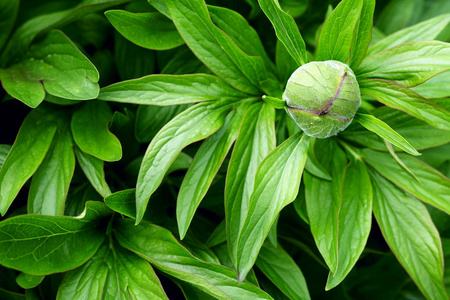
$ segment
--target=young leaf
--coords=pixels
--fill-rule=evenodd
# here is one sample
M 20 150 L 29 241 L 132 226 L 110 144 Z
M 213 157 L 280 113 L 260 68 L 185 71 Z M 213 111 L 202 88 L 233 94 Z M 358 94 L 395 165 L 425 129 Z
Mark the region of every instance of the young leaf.
M 117 31 L 127 39 L 139 46 L 149 49 L 158 50 L 166 50 L 174 48 L 184 44 L 183 38 L 181 38 L 172 21 L 162 14 L 157 12 L 155 13 L 133 13 L 121 10 L 110 10 L 104 13 L 105 15 Z
M 301 300 L 310 299 L 310 297 L 306 283 L 303 274 L 291 256 L 279 245 L 275 247 L 269 242 L 266 241 L 262 247 L 256 261 L 256 264 L 267 277 L 286 295 L 291 299 L 296 299 Z
M 21 273 L 17 276 L 16 280 L 18 285 L 23 288 L 25 289 L 29 289 L 33 288 L 37 286 L 42 282 L 45 277 L 46 276 L 39 275 L 41 276 L 32 275 L 25 273 Z
M 78 217 L 31 215 L 22 215 L 10 218 L 0 222 L 0 264 L 33 275 L 45 275 L 58 272 L 63 272 L 79 266 L 88 260 L 95 253 L 105 237 L 103 230 L 99 226 L 100 219 L 110 215 L 111 211 L 101 202 L 86 202 L 85 211 Z
M 325 169 L 317 159 L 315 155 L 314 148 L 315 143 L 315 139 L 310 142 L 310 145 L 308 151 L 308 157 L 305 165 L 305 169 L 310 173 L 315 176 L 329 181 L 331 180 L 331 177 L 327 170 Z
M 229 268 L 213 263 L 208 263 L 195 258 L 187 249 L 183 247 L 167 229 L 145 222 L 135 226 L 131 220 L 123 219 L 118 219 L 116 228 L 114 230 L 114 235 L 122 246 L 138 254 L 164 273 L 191 284 L 197 288 L 216 298 L 223 299 L 271 299 L 271 297 L 257 287 L 246 281 L 238 284 L 235 278 L 235 272 Z M 155 245 L 155 247 L 148 247 L 148 245 Z
M 90 101 L 85 103 L 72 115 L 71 126 L 73 137 L 76 143 L 81 150 L 86 153 L 105 161 L 118 161 L 122 156 L 122 146 L 116 136 L 109 131 L 108 124 L 113 116 L 110 108 L 105 102 L 97 101 Z
M 199 149 L 181 185 L 177 200 L 177 217 L 178 227 L 181 239 L 183 239 L 188 229 L 196 210 L 209 188 L 222 163 L 238 135 L 240 125 L 245 111 L 253 103 L 249 102 L 245 102 L 236 110 L 229 113 L 226 118 L 223 126 L 215 133 L 205 140 Z
M 305 43 L 292 16 L 282 10 L 277 0 L 258 0 L 260 6 L 274 27 L 278 39 L 284 46 L 296 63 L 297 67 L 302 65 L 307 62 Z
M 4 144 L 0 144 L 0 169 L 1 169 L 11 148 L 11 145 Z
M 4 215 L 24 184 L 35 172 L 43 160 L 47 152 L 51 145 L 52 141 L 57 129 L 56 123 L 54 123 L 49 110 L 45 108 L 32 110 L 23 122 L 16 139 L 0 170 L 0 213 Z
M 141 221 L 150 197 L 162 181 L 163 177 L 171 163 L 182 149 L 193 142 L 203 139 L 217 131 L 223 125 L 226 114 L 233 108 L 232 105 L 226 105 L 223 101 L 211 103 L 201 103 L 194 106 L 181 113 L 165 126 L 160 131 L 151 142 L 146 152 L 140 168 L 137 184 L 136 195 L 137 214 L 136 219 L 136 224 Z
M 136 216 L 135 193 L 135 189 L 129 189 L 114 193 L 110 195 L 104 199 L 105 204 L 114 211 L 131 218 L 133 218 Z
M 2 49 L 10 34 L 13 28 L 17 15 L 19 7 L 19 0 L 13 0 L 11 1 L 5 1 L 0 4 L 0 28 L 3 28 L 0 32 L 0 50 Z
M 50 31 L 43 40 L 31 46 L 27 58 L 21 62 L 14 65 L 7 69 L 0 69 L 0 79 L 5 90 L 12 96 L 20 100 L 30 107 L 37 107 L 43 100 L 45 96 L 45 91 L 52 95 L 66 99 L 83 100 L 92 99 L 96 98 L 99 92 L 99 87 L 97 83 L 99 79 L 99 74 L 95 67 L 75 46 L 61 31 Z
M 120 82 L 101 89 L 98 99 L 100 100 L 129 103 L 148 105 L 167 106 L 194 103 L 215 100 L 225 97 L 245 98 L 246 95 L 232 88 L 222 80 L 216 76 L 201 74 L 193 74 L 191 75 L 152 75 L 137 79 Z
M 373 18 L 375 6 L 375 0 L 363 0 L 363 3 L 359 19 L 358 20 L 353 34 L 353 38 L 352 43 L 349 60 L 349 65 L 351 69 L 356 70 L 356 69 L 364 58 L 372 38 L 372 30 Z
M 82 151 L 77 147 L 75 147 L 76 156 L 79 164 L 80 164 L 81 168 L 89 181 L 96 191 L 104 198 L 108 197 L 111 193 L 110 189 L 107 183 L 106 183 L 103 165 L 104 163 L 103 161 Z
M 398 31 L 384 38 L 373 46 L 369 48 L 367 56 L 369 56 L 387 49 L 404 43 L 427 40 L 434 40 L 450 21 L 450 14 L 444 14 L 434 18 L 424 21 L 415 25 Z
M 317 44 L 316 55 L 316 60 L 321 61 L 330 60 L 334 60 L 346 63 L 349 59 L 352 46 L 352 42 L 355 32 L 358 33 L 359 29 L 366 31 L 367 20 L 364 19 L 358 23 L 363 5 L 366 1 L 360 0 L 343 0 L 338 5 L 325 23 L 320 34 Z M 364 36 L 363 40 L 357 41 L 354 43 L 366 43 Z M 355 30 L 355 29 L 358 25 L 362 27 Z
M 282 208 L 293 201 L 297 195 L 301 177 L 307 156 L 307 152 L 310 138 L 299 132 L 291 137 L 282 144 L 273 150 L 261 163 L 258 167 L 256 174 L 254 189 L 249 201 L 249 207 L 246 218 L 239 236 L 237 251 L 237 259 L 238 281 L 242 281 L 246 276 L 255 263 L 257 256 L 272 225 Z
M 373 208 L 376 219 L 386 240 L 392 251 L 424 295 L 429 299 L 448 299 L 443 282 L 443 258 L 440 238 L 437 230 L 425 206 L 415 199 L 406 193 L 400 190 L 394 185 L 375 172 L 371 172 L 371 176 L 374 189 L 374 199 Z
M 240 126 L 239 133 L 230 161 L 227 174 L 225 190 L 225 203 L 226 229 L 228 245 L 231 259 L 234 264 L 236 263 L 237 244 L 240 230 L 242 229 L 247 213 L 249 200 L 252 193 L 254 184 L 256 171 L 259 164 L 276 145 L 274 124 L 275 120 L 275 109 L 270 105 L 259 102 L 253 105 L 247 110 Z
M 413 91 L 424 97 L 428 99 L 435 98 L 450 98 L 450 85 L 446 84 L 450 81 L 450 70 L 438 74 L 420 85 L 412 88 Z
M 408 143 L 404 138 L 395 131 L 388 125 L 382 121 L 371 115 L 359 113 L 355 115 L 355 120 L 367 129 L 375 133 L 384 139 L 408 153 L 412 155 L 420 155 L 415 148 Z
M 417 178 L 419 181 L 416 180 L 395 161 L 388 153 L 384 153 L 368 149 L 364 149 L 362 152 L 364 155 L 364 160 L 382 175 L 402 189 L 421 200 L 434 206 L 450 215 L 450 180 L 436 170 L 420 160 L 404 154 L 399 153 L 398 156 Z
M 450 69 L 450 44 L 437 41 L 421 41 L 402 44 L 370 56 L 365 58 L 356 71 L 357 80 L 371 78 L 392 80 L 407 87 L 412 87 L 422 83 L 441 72 Z

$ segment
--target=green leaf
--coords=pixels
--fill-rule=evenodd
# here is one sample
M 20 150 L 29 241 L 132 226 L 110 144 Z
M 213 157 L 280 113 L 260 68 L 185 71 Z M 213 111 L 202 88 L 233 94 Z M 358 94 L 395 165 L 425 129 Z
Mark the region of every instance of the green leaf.
M 25 289 L 29 289 L 33 288 L 37 286 L 42 282 L 45 277 L 46 276 L 40 276 L 32 275 L 25 273 L 21 273 L 17 276 L 16 280 L 18 285 L 23 288 Z
M 259 0 L 259 5 L 274 27 L 278 39 L 279 39 L 296 63 L 297 67 L 302 65 L 307 62 L 305 43 L 292 16 L 282 10 L 277 0 Z
M 296 198 L 298 191 L 301 177 L 306 160 L 309 143 L 309 137 L 299 132 L 291 137 L 282 144 L 273 150 L 261 163 L 258 167 L 256 174 L 254 189 L 249 201 L 249 206 L 246 218 L 239 236 L 237 251 L 237 259 L 238 281 L 243 281 L 255 262 L 259 251 L 263 244 L 275 219 L 283 207 L 292 202 Z
M 168 299 L 157 277 L 149 263 L 135 254 L 113 244 L 109 246 L 105 244 L 102 245 L 94 256 L 82 266 L 67 273 L 58 289 L 57 299 L 101 299 L 108 298 L 131 299 Z
M 13 292 L 0 288 L 0 297 L 2 297 L 2 299 L 15 300 L 25 300 L 27 299 L 24 294 L 21 294 Z
M 205 244 L 207 247 L 211 248 L 220 244 L 226 242 L 226 223 L 224 219 L 214 230 L 213 232 L 208 239 Z
M 392 251 L 424 295 L 429 299 L 448 299 L 443 283 L 443 256 L 439 234 L 431 219 L 426 207 L 417 200 L 397 188 L 391 183 L 375 172 L 371 172 L 371 176 L 374 189 L 374 199 L 373 208 L 375 216 L 383 234 Z
M 86 176 L 88 180 L 97 192 L 104 198 L 108 197 L 111 193 L 110 189 L 105 179 L 104 169 L 103 168 L 104 162 L 101 160 L 82 151 L 77 147 L 75 147 L 75 151 L 78 162 L 80 164 L 81 168 Z
M 305 165 L 305 169 L 310 173 L 315 176 L 329 181 L 331 180 L 331 177 L 327 170 L 325 169 L 317 159 L 314 151 L 314 147 L 316 139 L 315 139 L 310 142 L 310 145 L 308 151 L 308 157 Z
M 0 169 L 1 169 L 7 156 L 10 151 L 11 147 L 11 145 L 4 144 L 0 144 Z
M 246 217 L 248 209 L 249 200 L 253 190 L 257 168 L 260 163 L 276 145 L 274 124 L 275 122 L 275 111 L 273 106 L 259 102 L 251 106 L 246 112 L 240 128 L 238 137 L 229 163 L 226 181 L 225 192 L 225 204 L 226 228 L 227 238 L 231 260 L 236 264 L 237 246 L 238 238 Z
M 265 102 L 273 106 L 274 108 L 279 109 L 284 109 L 287 105 L 286 106 L 286 101 L 278 98 L 272 97 L 265 95 L 263 95 L 262 98 Z
M 117 31 L 127 39 L 139 46 L 149 49 L 158 50 L 165 50 L 174 48 L 184 44 L 183 38 L 181 38 L 172 21 L 162 14 L 158 12 L 154 13 L 133 13 L 121 10 L 110 10 L 104 13 L 105 15 Z
M 135 189 L 129 189 L 125 190 L 119 191 L 110 195 L 104 199 L 105 204 L 111 209 L 119 213 L 128 217 L 133 218 L 136 216 L 135 193 Z
M 0 69 L 0 79 L 5 90 L 12 96 L 20 100 L 30 107 L 37 107 L 43 100 L 45 96 L 45 91 L 52 95 L 63 98 L 77 100 L 84 100 L 96 98 L 99 92 L 99 87 L 97 83 L 99 79 L 99 75 L 96 68 L 76 47 L 62 32 L 54 30 L 48 33 L 44 39 L 30 47 L 29 53 L 25 59 L 7 69 Z
M 46 108 L 40 108 L 30 112 L 23 122 L 16 139 L 7 157 L 6 158 L 0 171 L 0 213 L 4 215 L 24 184 L 35 172 L 43 160 L 47 152 L 51 145 L 52 141 L 57 129 L 56 123 L 54 123 L 48 109 Z
M 408 153 L 412 155 L 420 155 L 415 148 L 408 143 L 404 138 L 395 131 L 388 125 L 382 121 L 371 115 L 359 113 L 355 115 L 355 120 L 367 129 L 375 133 L 384 139 Z
M 279 245 L 275 247 L 269 242 L 266 241 L 261 249 L 256 262 L 257 265 L 266 276 L 286 295 L 291 299 L 299 299 L 297 300 L 311 299 L 308 290 L 304 277 L 300 269 L 290 255 Z
M 372 28 L 373 18 L 375 6 L 375 0 L 363 0 L 363 3 L 359 19 L 354 30 L 352 43 L 349 60 L 349 65 L 352 70 L 355 70 L 359 65 L 366 55 L 366 52 L 368 48 L 372 38 Z
M 73 147 L 73 142 L 69 123 L 70 115 L 61 111 L 57 111 L 58 123 L 58 129 L 51 146 L 42 162 L 33 177 L 31 183 L 28 201 L 28 213 L 51 215 L 64 215 L 65 200 L 68 192 L 70 183 L 75 169 L 75 155 Z
M 95 253 L 105 237 L 104 233 L 99 224 L 101 219 L 112 213 L 102 202 L 86 202 L 86 207 L 83 213 L 77 217 L 32 215 L 23 215 L 10 218 L 0 222 L 0 264 L 33 275 L 45 275 L 53 273 L 62 272 L 75 268 L 87 261 Z
M 178 195 L 176 213 L 179 232 L 181 239 L 183 239 L 187 231 L 196 211 L 212 182 L 222 163 L 236 139 L 238 135 L 240 125 L 246 110 L 252 103 L 248 101 L 244 103 L 234 111 L 230 112 L 226 118 L 223 126 L 215 133 L 206 139 L 200 147 L 196 154 L 192 163 L 182 182 Z
M 109 131 L 108 124 L 113 116 L 110 108 L 105 102 L 97 101 L 90 101 L 85 103 L 73 114 L 71 122 L 71 127 L 74 140 L 80 149 L 84 152 L 105 161 L 116 161 L 121 159 L 122 155 L 122 146 L 116 136 Z
M 292 74 L 297 69 L 298 65 L 295 61 L 290 55 L 285 46 L 278 40 L 277 39 L 276 48 L 276 52 L 275 59 L 278 76 L 280 79 L 280 81 L 284 83 L 288 81 L 288 80 Z
M 356 160 L 347 166 L 343 187 L 341 202 L 338 215 L 338 227 L 337 246 L 338 250 L 337 259 L 337 268 L 334 273 L 330 272 L 328 278 L 326 288 L 328 290 L 335 287 L 346 277 L 358 260 L 365 247 L 371 229 L 372 211 L 372 187 L 368 171 L 364 163 L 360 160 Z
M 412 88 L 413 91 L 428 99 L 433 98 L 450 98 L 450 86 L 447 84 L 450 80 L 450 71 L 447 71 L 440 73 L 433 77 L 428 80 L 422 84 Z
M 215 100 L 226 97 L 244 98 L 246 95 L 232 88 L 222 80 L 216 76 L 201 74 L 192 74 L 190 75 L 153 75 L 133 80 L 124 81 L 102 88 L 98 98 L 99 100 L 139 104 L 165 106 L 194 103 Z
M 419 181 L 415 180 L 406 170 L 396 163 L 394 159 L 388 153 L 384 153 L 368 149 L 364 149 L 362 153 L 364 154 L 364 160 L 374 168 L 379 173 L 407 192 L 425 202 L 430 204 L 450 215 L 450 180 L 435 169 L 418 159 L 404 154 L 399 153 L 398 156 L 417 178 Z
M 195 258 L 187 249 L 183 247 L 167 229 L 145 222 L 135 226 L 131 220 L 123 219 L 118 219 L 116 228 L 114 230 L 114 235 L 122 246 L 138 254 L 164 273 L 191 284 L 197 288 L 219 299 L 271 299 L 271 297 L 257 287 L 245 281 L 239 285 L 235 278 L 235 272 L 229 268 L 213 263 L 208 263 Z M 154 245 L 149 248 L 148 245 Z
M 235 88 L 246 93 L 253 95 L 257 95 L 261 94 L 260 90 L 271 90 L 276 80 L 266 69 L 263 58 L 256 56 L 250 56 L 242 51 L 228 35 L 217 27 L 212 21 L 205 3 L 201 0 L 167 0 L 165 2 L 170 12 L 170 14 L 180 34 L 190 48 L 198 58 L 216 74 Z
M 338 239 L 339 231 L 339 212 L 343 199 L 343 192 L 342 188 L 344 183 L 347 161 L 344 151 L 338 146 L 336 142 L 328 140 L 322 140 L 318 146 L 322 149 L 327 149 L 320 152 L 321 158 L 320 162 L 329 169 L 332 178 L 329 182 L 306 173 L 304 177 L 306 202 L 307 212 L 312 234 L 319 250 L 332 273 L 336 273 L 338 266 L 339 243 Z
M 407 88 L 403 86 L 390 81 L 373 79 L 368 80 L 363 80 L 359 81 L 362 94 L 370 95 L 382 103 L 390 107 L 401 110 L 419 119 L 424 121 L 437 128 L 445 130 L 450 130 L 450 113 L 435 103 L 424 98 Z
M 366 57 L 356 71 L 357 80 L 371 78 L 392 80 L 407 87 L 412 87 L 422 83 L 441 72 L 450 69 L 450 44 L 437 41 L 421 41 L 406 43 Z
M 211 103 L 200 103 L 188 109 L 176 117 L 170 122 L 162 128 L 152 141 L 148 147 L 141 165 L 137 182 L 136 197 L 137 212 L 136 223 L 141 221 L 150 197 L 160 184 L 171 163 L 182 149 L 193 142 L 201 140 L 207 137 L 221 128 L 224 122 L 226 114 L 232 109 L 232 105 L 226 105 L 223 101 Z
M 422 22 L 415 25 L 395 32 L 384 38 L 377 43 L 373 46 L 369 48 L 367 55 L 369 56 L 387 49 L 404 43 L 420 41 L 427 40 L 434 40 L 450 21 L 450 14 L 444 14 Z
M 365 31 L 366 30 L 368 20 L 364 19 L 358 23 L 363 5 L 364 0 L 344 0 L 339 3 L 325 23 L 320 34 L 317 44 L 316 55 L 316 60 L 320 61 L 331 60 L 340 61 L 344 63 L 351 57 L 350 52 L 352 48 L 354 34 L 359 32 L 359 30 Z M 357 38 L 355 43 L 362 43 L 366 44 L 367 35 L 360 35 L 361 39 Z
M 19 6 L 20 0 L 12 0 L 10 1 L 5 1 L 0 4 L 0 28 L 3 28 L 0 32 L 0 50 L 2 49 L 5 43 L 10 35 L 17 17 Z

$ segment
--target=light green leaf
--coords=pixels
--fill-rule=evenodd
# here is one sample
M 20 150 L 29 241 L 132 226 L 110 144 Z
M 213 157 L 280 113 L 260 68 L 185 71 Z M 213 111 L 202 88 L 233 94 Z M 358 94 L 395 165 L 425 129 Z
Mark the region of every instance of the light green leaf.
M 338 215 L 338 232 L 337 241 L 338 245 L 337 264 L 337 268 L 334 273 L 330 272 L 328 278 L 326 288 L 328 290 L 336 286 L 345 279 L 348 274 L 356 263 L 364 249 L 371 229 L 372 211 L 372 187 L 368 171 L 364 163 L 360 160 L 356 160 L 347 166 L 343 186 L 342 197 Z
M 433 98 L 450 98 L 450 85 L 446 84 L 450 81 L 450 71 L 447 71 L 440 73 L 433 77 L 428 80 L 422 84 L 412 88 L 413 91 L 428 99 Z
M 24 184 L 35 172 L 43 160 L 51 144 L 57 128 L 56 124 L 52 119 L 51 113 L 48 109 L 43 107 L 30 112 L 23 122 L 16 139 L 0 170 L 0 213 L 4 215 Z
M 384 80 L 371 79 L 369 80 L 360 80 L 359 82 L 362 94 L 366 94 L 372 96 L 380 102 L 390 107 L 401 110 L 419 119 L 424 121 L 437 128 L 445 130 L 450 130 L 450 113 L 435 103 L 424 98 L 407 88 L 403 86 L 390 81 Z
M 89 181 L 96 191 L 104 198 L 108 197 L 111 193 L 109 186 L 106 182 L 105 177 L 103 166 L 104 162 L 101 160 L 84 152 L 77 147 L 75 147 L 75 151 L 78 162 L 80 164 L 81 168 Z
M 135 193 L 135 189 L 129 189 L 125 190 L 119 191 L 110 195 L 104 199 L 105 204 L 111 209 L 119 213 L 128 217 L 133 218 L 136 216 Z
M 307 62 L 305 43 L 292 16 L 282 10 L 277 0 L 258 0 L 259 4 L 263 11 L 271 22 L 275 30 L 278 39 L 284 46 L 296 63 L 297 67 L 302 65 Z
M 308 151 L 308 157 L 305 165 L 305 169 L 310 173 L 315 176 L 329 181 L 331 180 L 331 177 L 327 170 L 325 169 L 317 159 L 315 155 L 314 148 L 315 143 L 316 139 L 315 139 L 310 142 L 310 145 Z
M 223 126 L 215 133 L 206 139 L 200 147 L 196 154 L 192 163 L 182 182 L 178 195 L 176 213 L 179 232 L 181 239 L 183 239 L 187 231 L 198 206 L 208 190 L 212 182 L 222 163 L 236 139 L 238 135 L 241 122 L 246 110 L 253 102 L 248 101 L 239 106 L 236 110 L 229 113 L 226 118 Z
M 77 100 L 84 100 L 96 98 L 99 92 L 99 87 L 97 83 L 99 79 L 99 74 L 95 67 L 76 47 L 62 32 L 54 30 L 48 33 L 44 39 L 37 43 L 32 45 L 26 58 L 22 61 L 6 69 L 0 69 L 0 79 L 5 90 L 12 96 L 20 100 L 30 107 L 37 107 L 43 100 L 45 96 L 45 91 L 52 95 L 63 98 Z
M 158 50 L 166 50 L 174 48 L 184 44 L 183 38 L 181 38 L 172 21 L 162 14 L 158 12 L 154 13 L 133 13 L 121 10 L 110 10 L 104 13 L 105 15 L 117 31 L 127 39 L 139 46 L 149 49 Z
M 424 21 L 415 25 L 395 32 L 384 38 L 377 43 L 373 46 L 369 48 L 367 55 L 369 56 L 387 49 L 404 43 L 427 40 L 434 40 L 450 21 L 450 14 L 445 14 L 436 17 L 429 20 Z
M 373 208 L 375 216 L 383 234 L 392 251 L 424 295 L 429 299 L 448 299 L 443 283 L 443 260 L 442 247 L 439 234 L 425 206 L 408 194 L 400 190 L 391 183 L 375 172 L 371 172 L 371 176 L 374 189 L 374 199 Z
M 366 57 L 356 71 L 357 80 L 371 78 L 392 80 L 407 87 L 412 87 L 422 83 L 441 72 L 450 69 L 450 44 L 437 41 L 421 41 L 406 43 Z
M 5 43 L 10 35 L 14 25 L 17 16 L 20 0 L 11 0 L 9 1 L 3 1 L 0 5 L 0 28 L 3 28 L 0 32 L 0 50 L 2 49 Z
M 408 153 L 412 155 L 420 155 L 415 148 L 408 143 L 405 139 L 384 122 L 371 115 L 359 113 L 355 115 L 355 120 L 367 129 L 375 133 L 384 139 Z
M 56 112 L 58 119 L 58 129 L 51 146 L 41 164 L 32 178 L 28 200 L 28 213 L 51 215 L 64 215 L 65 200 L 68 192 L 70 183 L 75 169 L 75 156 L 72 137 L 70 130 L 70 115 L 61 111 Z
M 238 281 L 242 281 L 246 276 L 255 263 L 257 256 L 272 225 L 282 208 L 293 201 L 297 195 L 301 177 L 306 160 L 310 137 L 299 132 L 291 137 L 282 144 L 273 150 L 261 163 L 258 167 L 256 174 L 254 189 L 249 201 L 249 207 L 246 218 L 239 236 L 237 251 L 237 259 Z
M 149 263 L 135 254 L 115 245 L 108 246 L 107 244 L 103 244 L 94 256 L 82 266 L 67 273 L 58 289 L 57 299 L 113 299 L 168 299 L 157 277 Z
M 238 137 L 229 163 L 226 181 L 225 192 L 225 207 L 227 239 L 231 260 L 236 264 L 237 246 L 238 238 L 246 217 L 248 209 L 249 200 L 253 190 L 257 168 L 260 163 L 276 145 L 274 124 L 275 122 L 275 109 L 270 105 L 259 102 L 251 106 L 246 112 L 240 128 Z
M 244 98 L 244 94 L 232 88 L 222 80 L 216 76 L 201 74 L 192 74 L 190 75 L 153 75 L 133 80 L 124 81 L 102 88 L 98 98 L 99 100 L 139 104 L 165 106 L 194 103 L 199 102 L 215 100 L 226 97 Z
M 122 156 L 122 148 L 120 142 L 115 135 L 110 132 L 108 128 L 108 124 L 113 116 L 110 108 L 105 102 L 97 101 L 90 101 L 85 103 L 73 114 L 71 122 L 71 127 L 74 140 L 80 149 L 84 152 L 105 161 L 118 161 Z
M 280 42 L 280 40 L 277 40 L 276 47 L 276 52 L 275 59 L 278 76 L 280 79 L 280 81 L 284 83 L 288 81 L 288 80 L 292 74 L 297 69 L 298 65 L 286 49 L 286 48 L 283 43 Z
M 29 289 L 33 288 L 37 286 L 42 282 L 45 277 L 46 276 L 39 275 L 41 276 L 32 275 L 25 273 L 21 273 L 17 276 L 16 280 L 18 285 L 23 288 L 25 289 Z
M 379 15 L 377 19 L 376 25 L 386 34 L 390 34 L 418 22 L 424 10 L 425 2 L 424 0 L 391 0 L 384 8 Z
M 227 113 L 233 108 L 232 105 L 226 105 L 223 101 L 211 103 L 200 103 L 188 109 L 173 119 L 168 124 L 164 126 L 151 142 L 146 152 L 140 168 L 137 184 L 136 195 L 137 214 L 136 219 L 136 224 L 141 221 L 150 197 L 160 184 L 165 174 L 171 163 L 182 149 L 193 142 L 204 139 L 218 130 L 223 124 Z
M 11 147 L 11 145 L 4 144 L 0 144 L 0 169 L 1 169 L 3 164 L 6 159 L 7 156 L 10 151 Z
M 285 294 L 291 299 L 296 299 L 300 300 L 311 299 L 308 290 L 304 277 L 300 269 L 290 255 L 279 245 L 275 248 L 270 242 L 266 241 L 260 251 L 256 264 L 267 277 Z
M 114 234 L 116 238 L 122 246 L 138 254 L 164 273 L 191 284 L 197 288 L 219 299 L 273 299 L 260 289 L 246 281 L 238 284 L 236 280 L 234 271 L 223 266 L 213 263 L 208 263 L 195 258 L 187 249 L 183 247 L 167 229 L 145 222 L 135 226 L 133 221 L 125 219 L 118 219 Z M 154 245 L 149 248 L 148 245 Z
M 395 159 L 391 157 L 388 153 L 384 153 L 368 149 L 364 149 L 362 153 L 364 154 L 364 160 L 374 168 L 379 173 L 407 192 L 425 202 L 430 204 L 450 215 L 450 180 L 435 169 L 418 159 L 404 154 L 399 153 L 398 156 L 417 178 L 419 182 L 403 168 L 395 162 Z
M 358 32 L 360 29 L 365 31 L 367 21 L 365 19 L 358 24 L 364 0 L 343 0 L 338 5 L 325 23 L 320 34 L 317 44 L 316 55 L 316 60 L 320 61 L 331 60 L 341 61 L 341 62 L 346 63 L 350 56 L 354 34 Z M 366 37 L 362 40 L 360 42 L 366 43 Z M 362 28 L 355 29 L 359 24 Z
M 90 201 L 86 203 L 86 207 L 83 213 L 77 217 L 32 215 L 22 215 L 10 218 L 0 222 L 0 264 L 33 275 L 45 275 L 58 272 L 63 272 L 79 266 L 85 262 L 95 253 L 105 237 L 103 230 L 99 225 L 101 219 L 106 217 L 112 213 L 103 203 Z
M 226 242 L 226 223 L 224 219 L 214 230 L 213 232 L 208 239 L 205 244 L 207 247 L 211 248 L 220 244 Z
M 359 19 L 354 30 L 351 50 L 349 60 L 349 65 L 352 70 L 355 70 L 359 65 L 366 55 L 366 52 L 368 48 L 372 38 L 372 30 L 373 18 L 375 6 L 375 0 L 363 0 L 363 3 Z

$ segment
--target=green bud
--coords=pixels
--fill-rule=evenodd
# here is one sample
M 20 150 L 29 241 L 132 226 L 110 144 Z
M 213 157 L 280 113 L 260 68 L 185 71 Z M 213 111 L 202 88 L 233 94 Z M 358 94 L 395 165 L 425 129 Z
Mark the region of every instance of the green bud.
M 286 110 L 301 129 L 309 136 L 320 138 L 326 138 L 335 135 L 346 128 L 352 122 L 353 118 L 361 103 L 361 96 L 357 80 L 353 72 L 346 64 L 336 61 L 323 61 L 321 62 L 311 62 L 304 65 L 299 68 L 293 73 L 288 81 L 283 97 L 287 105 Z

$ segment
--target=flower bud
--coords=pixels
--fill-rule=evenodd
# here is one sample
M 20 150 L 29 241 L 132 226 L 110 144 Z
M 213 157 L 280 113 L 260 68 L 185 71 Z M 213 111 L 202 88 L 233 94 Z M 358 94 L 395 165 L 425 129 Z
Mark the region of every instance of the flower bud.
M 357 80 L 353 72 L 346 64 L 336 61 L 323 61 L 321 62 L 310 62 L 300 67 L 293 73 L 288 81 L 283 97 L 287 105 L 286 110 L 301 129 L 309 136 L 320 138 L 326 138 L 335 135 L 346 128 L 351 122 L 361 103 L 361 96 Z

